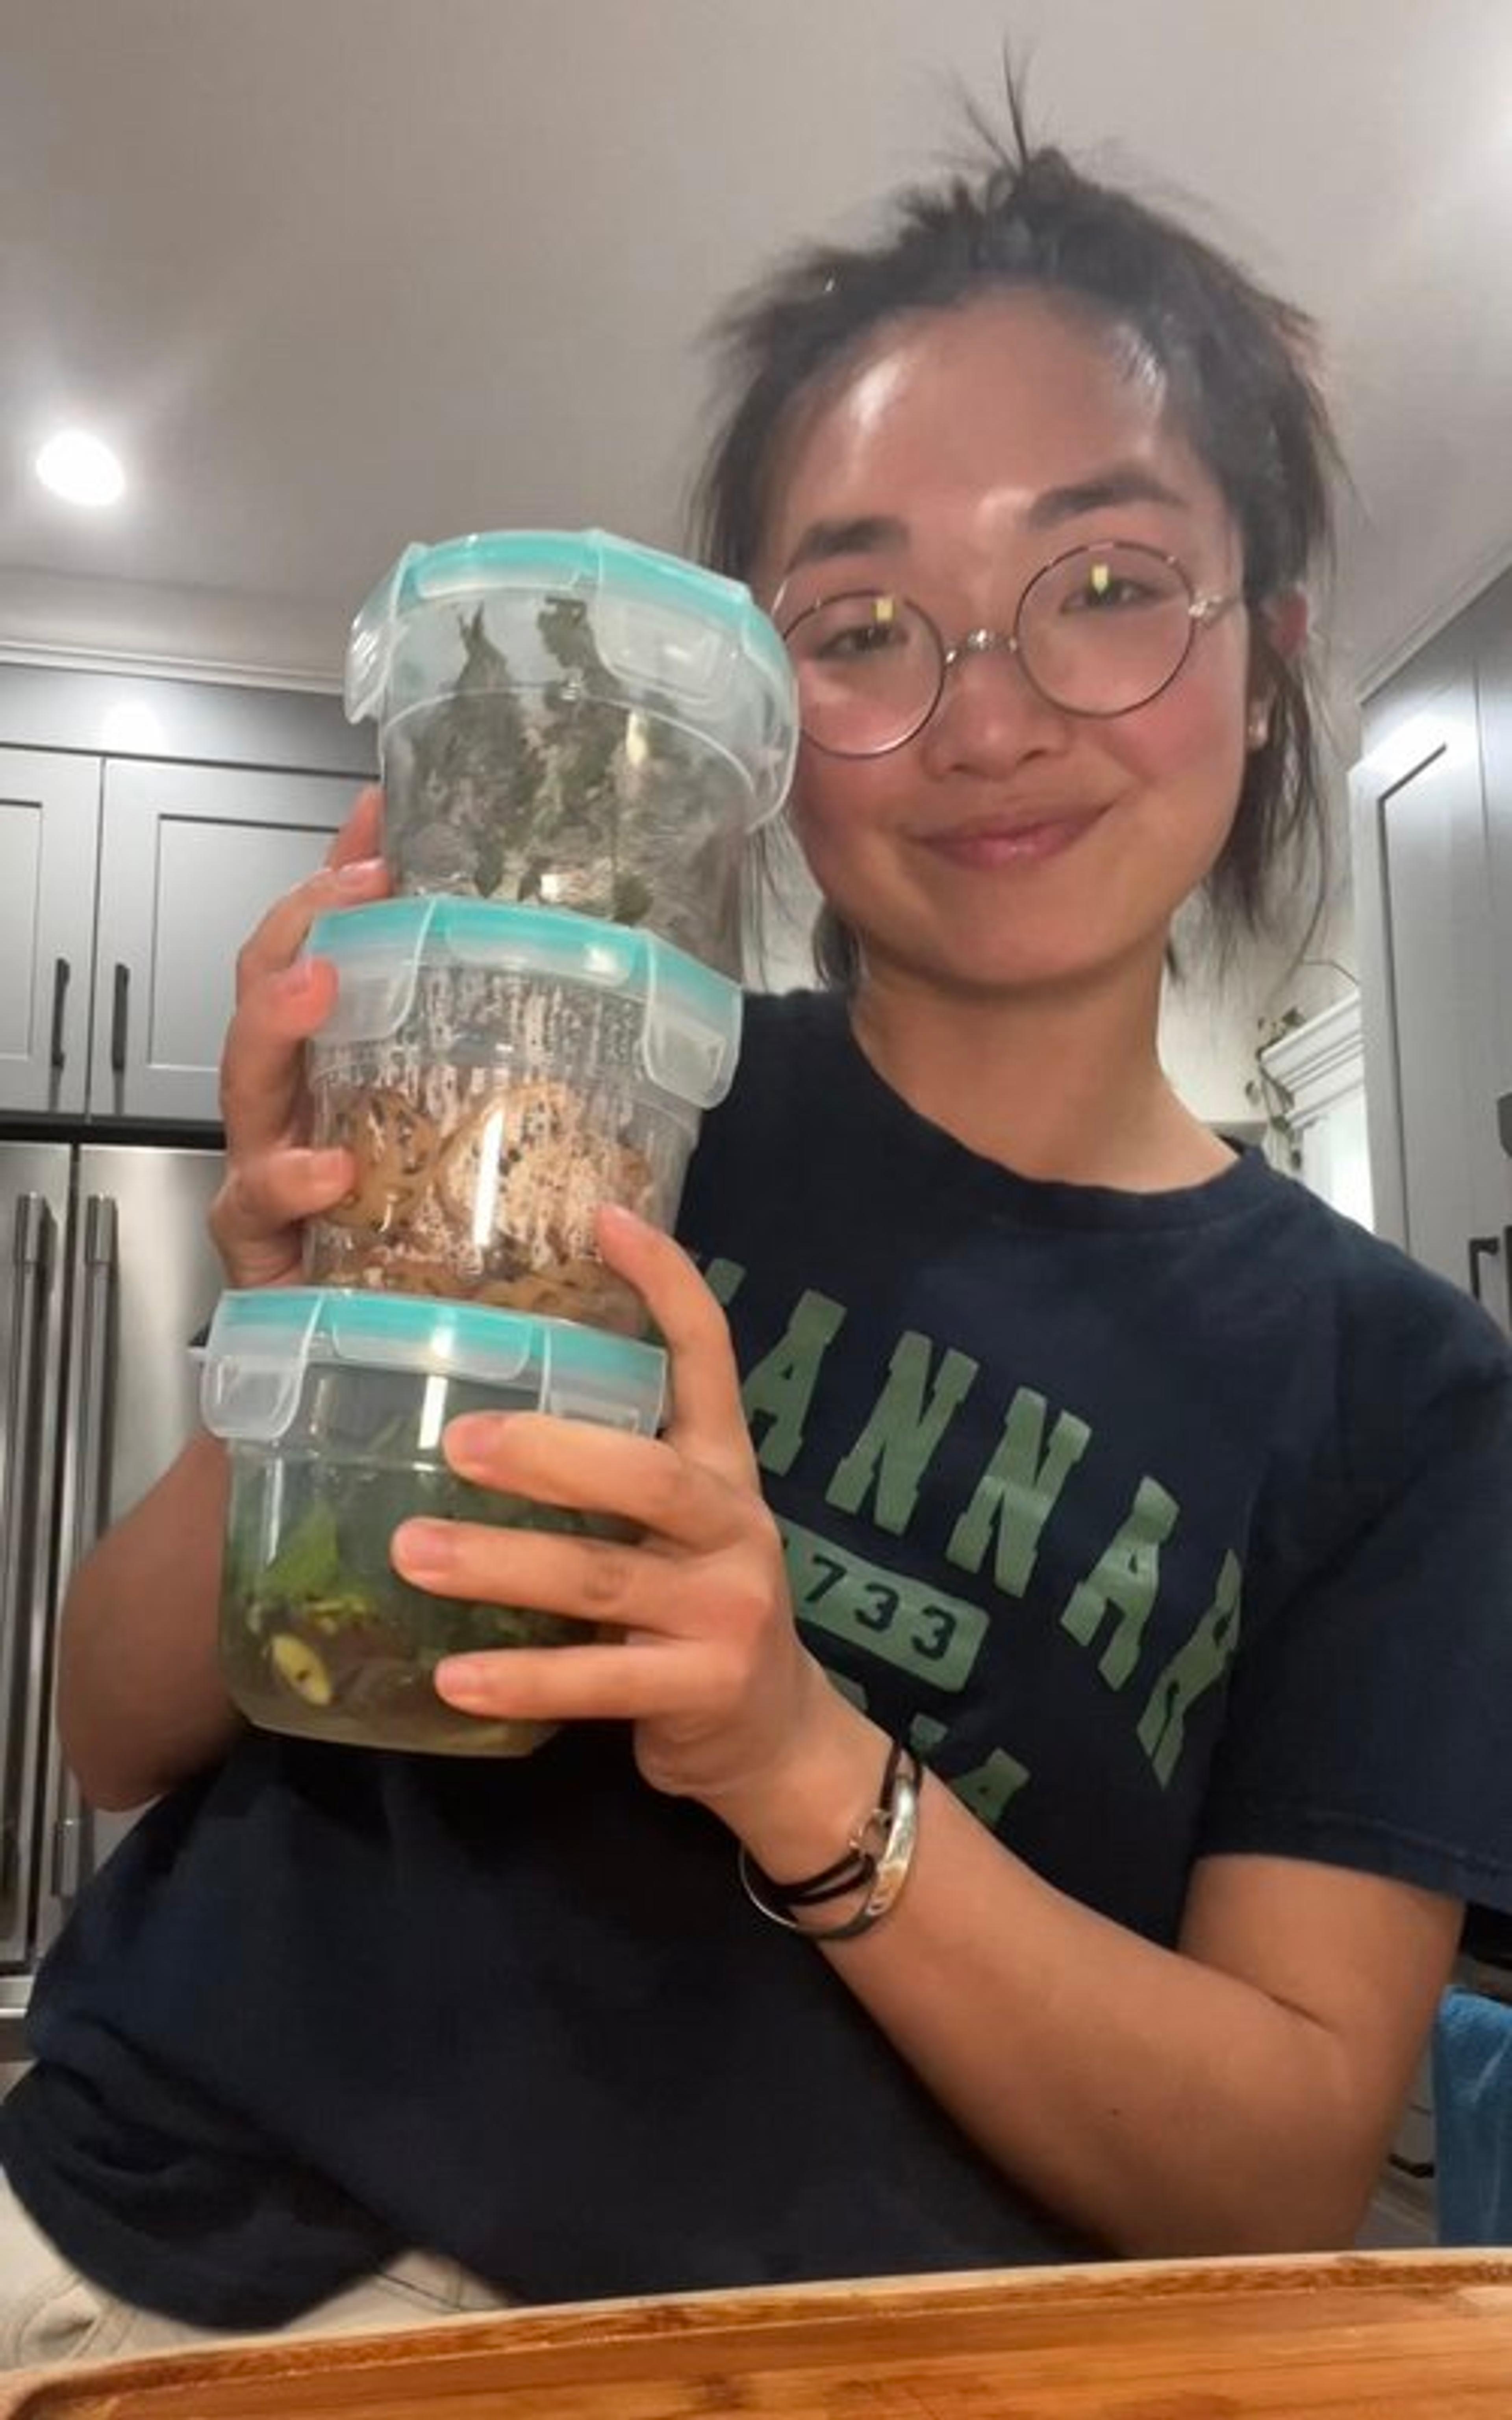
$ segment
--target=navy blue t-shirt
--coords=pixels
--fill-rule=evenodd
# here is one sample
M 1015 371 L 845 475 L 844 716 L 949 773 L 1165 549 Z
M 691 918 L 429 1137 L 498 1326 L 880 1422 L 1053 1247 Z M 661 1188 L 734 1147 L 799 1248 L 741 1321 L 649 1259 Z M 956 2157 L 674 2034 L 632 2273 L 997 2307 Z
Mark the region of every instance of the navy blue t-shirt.
M 1228 1851 L 1318 1859 L 1512 1908 L 1512 1356 L 1470 1302 L 1248 1156 L 1201 1187 L 1149 1197 L 1026 1180 L 977 1156 L 917 1115 L 869 1068 L 837 1000 L 754 1001 L 734 1094 L 705 1124 L 681 1228 L 731 1314 L 757 1448 L 808 1643 L 887 1730 L 905 1734 L 981 1820 L 1051 1884 L 1159 1943 L 1173 1942 L 1195 1860 Z M 531 2300 L 1039 2260 L 1089 2249 L 994 2170 L 926 2094 L 813 1947 L 764 1924 L 739 1890 L 731 1838 L 702 1811 L 647 1790 L 618 1728 L 584 1726 L 519 1764 L 407 1758 L 246 1735 L 221 1764 L 153 1807 L 90 1889 L 43 1971 L 30 2025 L 38 2065 L 5 2105 L 0 2148 L 17 2193 L 68 2257 L 108 2289 L 192 2321 L 242 2327 L 285 2320 L 406 2245 L 431 2247 Z

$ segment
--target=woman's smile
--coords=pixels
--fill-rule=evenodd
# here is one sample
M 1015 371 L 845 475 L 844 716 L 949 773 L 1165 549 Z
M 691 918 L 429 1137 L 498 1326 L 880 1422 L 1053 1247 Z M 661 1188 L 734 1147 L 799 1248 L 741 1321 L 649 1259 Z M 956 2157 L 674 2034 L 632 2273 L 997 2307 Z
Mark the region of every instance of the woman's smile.
M 1111 809 L 1102 806 L 1038 811 L 1026 814 L 999 814 L 974 817 L 919 836 L 922 845 L 934 856 L 972 873 L 990 873 L 1031 869 L 1050 860 L 1062 858 L 1097 827 Z

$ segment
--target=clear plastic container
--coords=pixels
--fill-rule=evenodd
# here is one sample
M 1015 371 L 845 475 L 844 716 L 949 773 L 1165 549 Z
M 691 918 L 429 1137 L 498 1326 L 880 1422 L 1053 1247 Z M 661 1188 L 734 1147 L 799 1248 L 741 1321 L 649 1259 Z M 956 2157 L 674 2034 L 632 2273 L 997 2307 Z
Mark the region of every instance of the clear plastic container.
M 471 1410 L 538 1410 L 649 1435 L 658 1426 L 666 1382 L 661 1351 L 558 1323 L 466 1307 L 292 1288 L 224 1295 L 203 1353 L 202 1408 L 207 1426 L 229 1445 L 231 1487 L 220 1616 L 221 1661 L 231 1694 L 247 1717 L 265 1729 L 328 1741 L 448 1755 L 517 1756 L 535 1748 L 555 1726 L 472 1717 L 444 1704 L 431 1683 L 436 1663 L 454 1652 L 585 1640 L 592 1626 L 538 1610 L 452 1601 L 410 1586 L 392 1568 L 389 1542 L 402 1521 L 418 1515 L 614 1538 L 628 1534 L 623 1523 L 471 1486 L 449 1471 L 440 1446 L 446 1423 Z
M 306 1054 L 316 1145 L 349 1149 L 358 1167 L 354 1194 L 307 1227 L 305 1273 L 312 1282 L 473 1300 L 636 1334 L 646 1325 L 640 1300 L 597 1257 L 596 1209 L 611 1202 L 671 1230 L 702 1113 L 728 1092 L 738 1054 L 742 998 L 735 985 L 648 934 L 537 908 L 435 898 L 388 901 L 318 919 L 309 947 L 338 970 L 336 1008 Z
M 739 970 L 739 874 L 748 833 L 780 806 L 792 773 L 797 729 L 795 676 L 781 639 L 741 584 L 601 533 L 503 532 L 409 548 L 352 624 L 345 697 L 350 719 L 378 718 L 385 802 L 385 851 L 396 891 L 533 902 L 646 928 L 731 974 Z

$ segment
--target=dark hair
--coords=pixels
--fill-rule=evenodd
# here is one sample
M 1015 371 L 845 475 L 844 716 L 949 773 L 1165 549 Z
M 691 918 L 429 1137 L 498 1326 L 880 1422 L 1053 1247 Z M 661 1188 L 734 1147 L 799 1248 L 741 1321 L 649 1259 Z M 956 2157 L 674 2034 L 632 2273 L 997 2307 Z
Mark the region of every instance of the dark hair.
M 1004 146 L 973 116 L 989 156 L 975 172 L 898 196 L 881 236 L 868 245 L 809 247 L 738 299 L 714 328 L 729 397 L 694 496 L 696 549 L 717 570 L 749 578 L 765 527 L 781 451 L 799 408 L 833 384 L 882 326 L 908 315 L 949 309 L 1006 289 L 1035 288 L 1071 301 L 1131 333 L 1164 375 L 1174 417 L 1219 486 L 1242 537 L 1246 599 L 1255 606 L 1296 587 L 1329 550 L 1335 441 L 1316 375 L 1314 323 L 1179 223 L 1125 192 L 1086 177 L 1057 148 L 1031 146 L 1011 74 L 1008 99 L 1011 141 Z M 1272 694 L 1268 740 L 1248 754 L 1233 829 L 1206 886 L 1219 943 L 1281 925 L 1304 903 L 1309 935 L 1320 917 L 1329 863 L 1327 803 L 1309 679 L 1303 662 L 1277 655 L 1258 616 L 1252 625 Z M 814 934 L 815 965 L 825 983 L 849 985 L 858 966 L 855 938 L 827 908 Z

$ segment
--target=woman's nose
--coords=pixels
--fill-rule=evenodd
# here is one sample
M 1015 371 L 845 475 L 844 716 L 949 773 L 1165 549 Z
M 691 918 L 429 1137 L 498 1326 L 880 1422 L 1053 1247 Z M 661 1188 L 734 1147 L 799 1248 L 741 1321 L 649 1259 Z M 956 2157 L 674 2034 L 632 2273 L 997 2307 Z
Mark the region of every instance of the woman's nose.
M 1069 745 L 1071 718 L 1041 694 L 1025 671 L 1013 639 L 1007 633 L 975 630 L 949 651 L 943 688 L 933 717 L 922 735 L 926 758 L 932 770 L 969 769 L 1000 774 L 1028 755 L 1058 751 Z

